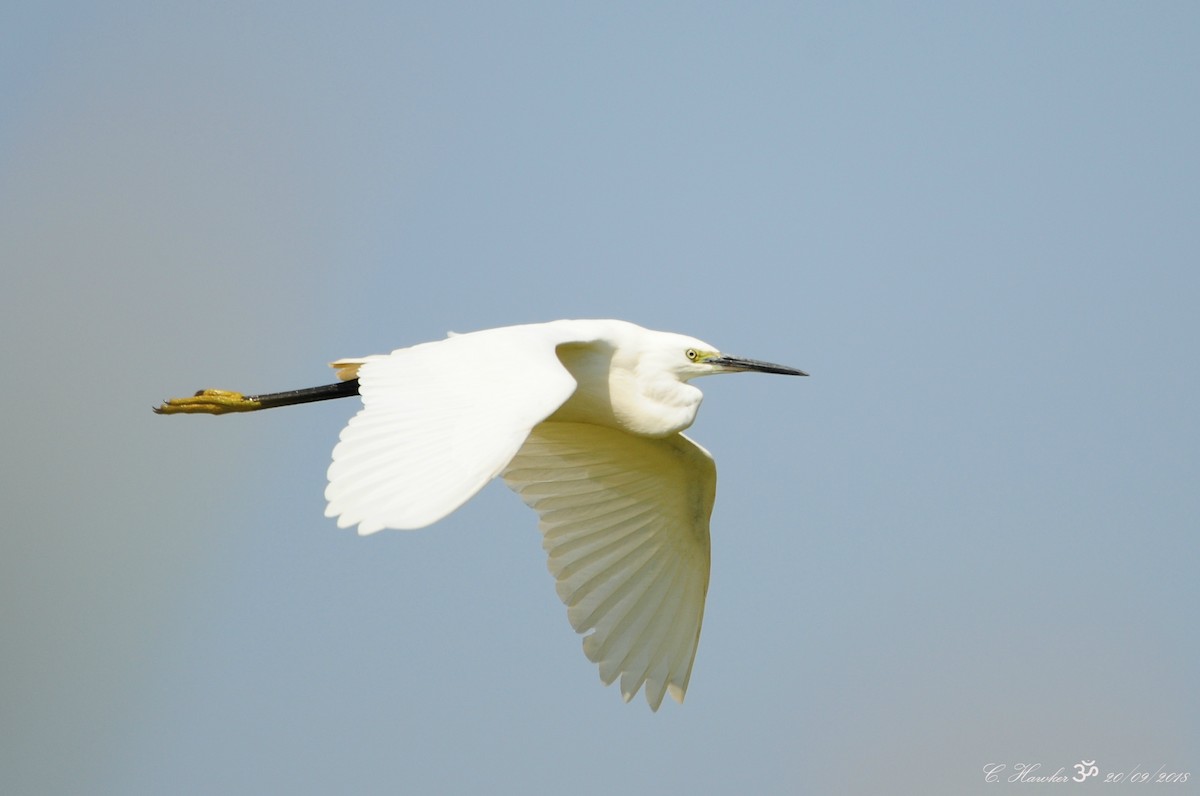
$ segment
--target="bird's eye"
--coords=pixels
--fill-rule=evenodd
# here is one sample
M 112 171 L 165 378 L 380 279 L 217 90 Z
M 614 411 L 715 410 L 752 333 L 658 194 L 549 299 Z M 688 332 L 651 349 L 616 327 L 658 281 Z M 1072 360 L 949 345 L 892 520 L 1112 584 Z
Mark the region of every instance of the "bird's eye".
M 686 350 L 685 355 L 690 361 L 696 361 L 699 355 L 697 350 L 690 348 Z

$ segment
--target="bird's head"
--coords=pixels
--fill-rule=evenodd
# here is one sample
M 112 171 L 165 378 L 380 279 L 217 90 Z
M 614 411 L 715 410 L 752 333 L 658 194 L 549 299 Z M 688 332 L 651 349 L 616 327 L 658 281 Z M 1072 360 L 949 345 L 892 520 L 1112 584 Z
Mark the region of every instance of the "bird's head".
M 808 376 L 806 372 L 786 366 L 722 353 L 709 344 L 693 338 L 671 335 L 673 339 L 668 342 L 659 353 L 661 363 L 676 374 L 682 382 L 702 376 L 718 374 L 753 371 L 785 375 Z

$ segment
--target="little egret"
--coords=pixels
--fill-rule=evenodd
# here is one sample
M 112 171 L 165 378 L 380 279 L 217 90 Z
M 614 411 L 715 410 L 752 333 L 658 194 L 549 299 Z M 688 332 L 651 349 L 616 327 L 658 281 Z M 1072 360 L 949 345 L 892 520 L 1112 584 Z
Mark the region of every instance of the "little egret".
M 340 434 L 328 472 L 326 516 L 365 535 L 385 529 L 419 529 L 446 517 L 498 475 L 539 515 L 544 548 L 570 623 L 583 637 L 583 650 L 607 686 L 620 677 L 621 696 L 628 702 L 642 686 L 651 709 L 657 710 L 666 692 L 681 703 L 687 689 L 701 627 L 710 568 L 709 523 L 715 496 L 716 469 L 710 453 L 681 433 L 694 422 L 703 394 L 688 381 L 704 375 L 748 371 L 804 376 L 798 369 L 723 354 L 701 340 L 614 320 L 567 320 L 476 331 L 379 355 L 334 361 L 338 384 L 258 396 L 204 389 L 191 397 L 166 400 L 155 412 L 224 414 L 358 395 L 363 405 Z

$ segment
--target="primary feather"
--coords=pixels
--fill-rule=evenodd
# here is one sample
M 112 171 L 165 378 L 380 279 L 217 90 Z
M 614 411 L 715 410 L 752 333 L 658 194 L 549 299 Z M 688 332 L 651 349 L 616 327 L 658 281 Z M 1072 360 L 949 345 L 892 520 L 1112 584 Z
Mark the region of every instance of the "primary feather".
M 709 453 L 680 433 L 664 438 L 637 437 L 609 427 L 546 421 L 535 428 L 503 474 L 505 480 L 539 515 L 544 547 L 571 625 L 584 634 L 584 653 L 599 666 L 602 680 L 608 685 L 620 676 L 622 697 L 627 701 L 644 685 L 650 707 L 657 710 L 666 691 L 681 702 L 687 687 L 701 627 L 709 570 L 709 519 L 715 495 L 715 466 Z

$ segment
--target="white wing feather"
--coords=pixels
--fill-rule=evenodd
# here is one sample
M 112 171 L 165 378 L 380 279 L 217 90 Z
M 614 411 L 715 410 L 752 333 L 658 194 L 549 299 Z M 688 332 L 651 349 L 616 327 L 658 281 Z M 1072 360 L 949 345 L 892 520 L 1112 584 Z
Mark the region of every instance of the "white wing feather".
M 328 474 L 326 517 L 338 517 L 338 527 L 357 526 L 363 536 L 386 528 L 413 529 L 427 526 L 453 512 L 501 471 L 524 442 L 531 428 L 557 409 L 575 391 L 575 381 L 556 356 L 556 345 L 571 338 L 552 325 L 508 327 L 461 335 L 359 360 L 341 360 L 337 366 L 360 363 L 358 370 L 363 406 L 341 433 Z
M 664 438 L 637 437 L 616 429 L 588 424 L 546 422 L 535 427 L 504 473 L 505 482 L 538 512 L 550 568 L 574 629 L 586 635 L 583 645 L 586 656 L 599 665 L 601 679 L 608 685 L 620 676 L 622 697 L 627 701 L 644 685 L 649 706 L 657 710 L 666 692 L 682 703 L 689 680 L 701 627 L 710 566 L 709 522 L 715 495 L 716 468 L 709 453 L 680 433 Z

